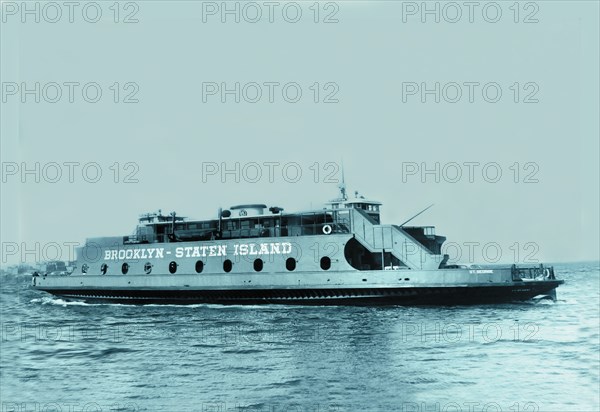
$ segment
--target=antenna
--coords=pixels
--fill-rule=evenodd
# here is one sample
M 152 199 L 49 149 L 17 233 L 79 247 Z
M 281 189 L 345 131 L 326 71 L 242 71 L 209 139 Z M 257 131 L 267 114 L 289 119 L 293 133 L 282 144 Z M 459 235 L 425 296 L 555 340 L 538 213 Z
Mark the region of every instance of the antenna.
M 435 205 L 433 204 L 430 205 L 418 213 L 410 218 L 400 225 L 399 226 L 401 227 L 405 225 L 409 222 L 411 221 L 418 216 L 423 213 L 427 210 L 433 206 Z
M 344 172 L 343 157 L 341 160 L 341 175 L 342 179 L 340 185 L 338 186 L 340 190 L 342 200 L 347 200 L 346 189 Z

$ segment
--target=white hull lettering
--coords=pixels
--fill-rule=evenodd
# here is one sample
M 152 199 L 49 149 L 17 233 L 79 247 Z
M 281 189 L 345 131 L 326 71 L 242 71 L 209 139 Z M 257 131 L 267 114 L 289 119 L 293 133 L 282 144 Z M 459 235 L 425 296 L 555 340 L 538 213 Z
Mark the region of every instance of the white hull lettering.
M 131 249 L 109 250 L 105 250 L 104 256 L 104 260 L 135 260 L 157 258 L 164 258 L 164 248 L 147 248 L 143 249 Z
M 283 243 L 282 244 L 282 254 L 287 254 L 291 253 L 292 245 L 291 243 L 285 242 Z
M 242 244 L 234 246 L 234 255 L 258 255 L 281 254 L 287 254 L 291 253 L 291 249 L 292 247 L 291 243 L 285 242 L 281 243 L 262 243 L 258 245 L 254 244 Z
M 259 255 L 282 254 L 287 254 L 291 253 L 292 247 L 291 243 L 285 242 L 281 243 L 263 243 L 257 244 L 253 243 L 245 244 L 233 244 L 233 255 Z M 142 249 L 133 249 L 105 250 L 104 255 L 104 260 L 133 260 L 160 259 L 164 258 L 165 248 L 144 248 Z M 212 245 L 208 246 L 187 246 L 176 247 L 174 251 L 176 258 L 190 258 L 227 256 L 227 245 Z

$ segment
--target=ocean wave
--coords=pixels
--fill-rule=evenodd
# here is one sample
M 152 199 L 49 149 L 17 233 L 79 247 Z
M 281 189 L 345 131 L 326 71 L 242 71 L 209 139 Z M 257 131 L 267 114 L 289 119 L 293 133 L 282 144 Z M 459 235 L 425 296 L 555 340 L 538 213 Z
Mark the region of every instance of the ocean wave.
M 34 304 L 51 305 L 61 306 L 65 307 L 70 306 L 133 306 L 129 305 L 117 303 L 90 303 L 82 301 L 70 300 L 65 300 L 61 298 L 44 296 L 45 297 L 31 299 L 29 302 Z

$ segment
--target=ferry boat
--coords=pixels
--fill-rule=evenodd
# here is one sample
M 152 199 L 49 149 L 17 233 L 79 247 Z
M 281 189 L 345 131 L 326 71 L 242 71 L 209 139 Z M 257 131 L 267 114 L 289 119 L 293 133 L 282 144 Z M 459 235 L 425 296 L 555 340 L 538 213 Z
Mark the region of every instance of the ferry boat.
M 134 234 L 129 236 L 90 238 L 78 249 L 74 271 L 47 271 L 33 274 L 32 287 L 70 300 L 97 301 L 139 304 L 155 303 L 176 304 L 208 303 L 221 304 L 379 305 L 462 305 L 522 301 L 539 297 L 556 299 L 556 288 L 565 281 L 556 279 L 553 266 L 522 267 L 512 266 L 483 268 L 449 264 L 449 256 L 441 252 L 446 237 L 436 234 L 433 226 L 406 226 L 412 219 L 402 224 L 383 224 L 380 215 L 382 203 L 359 196 L 350 199 L 341 185 L 339 197 L 327 203 L 324 209 L 287 213 L 280 207 L 261 204 L 245 204 L 218 211 L 217 218 L 205 220 L 189 220 L 176 214 L 148 213 L 141 216 Z

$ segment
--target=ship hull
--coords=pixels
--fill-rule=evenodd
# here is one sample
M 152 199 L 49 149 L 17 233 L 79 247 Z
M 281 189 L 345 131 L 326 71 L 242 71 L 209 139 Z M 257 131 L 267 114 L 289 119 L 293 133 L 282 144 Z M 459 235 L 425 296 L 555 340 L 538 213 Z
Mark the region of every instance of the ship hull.
M 544 280 L 501 285 L 469 286 L 445 286 L 354 288 L 254 289 L 180 290 L 88 289 L 52 289 L 46 291 L 65 299 L 92 302 L 100 302 L 134 304 L 203 304 L 244 305 L 274 304 L 297 305 L 347 305 L 370 306 L 401 305 L 462 305 L 485 304 L 526 301 L 539 296 L 555 298 L 555 288 L 564 282 L 560 280 Z

